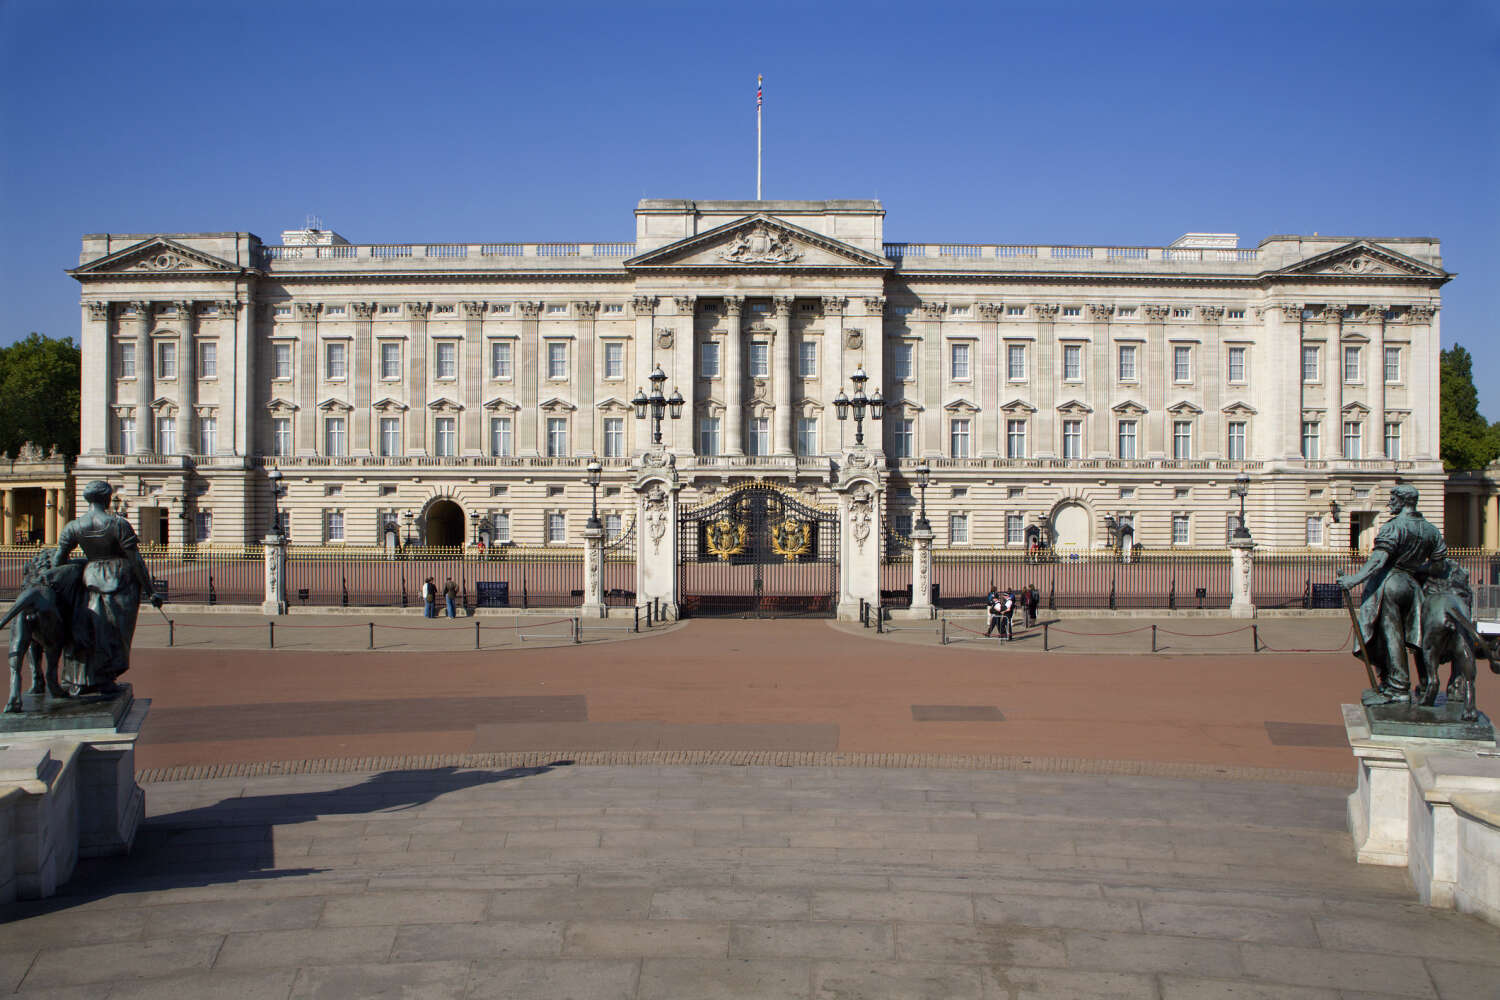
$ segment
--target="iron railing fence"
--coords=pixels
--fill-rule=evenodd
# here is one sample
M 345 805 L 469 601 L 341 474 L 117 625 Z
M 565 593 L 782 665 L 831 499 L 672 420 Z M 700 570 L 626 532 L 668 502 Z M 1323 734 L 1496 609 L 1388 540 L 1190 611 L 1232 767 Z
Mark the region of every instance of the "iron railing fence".
M 232 546 L 199 544 L 192 545 L 142 546 L 141 552 L 158 590 L 170 602 L 208 604 L 260 604 L 264 598 L 264 555 L 260 545 Z M 45 546 L 0 546 L 0 593 L 12 598 L 19 592 L 25 567 Z M 74 558 L 80 558 L 82 553 L 74 552 Z
M 604 551 L 603 584 L 606 606 L 633 607 L 636 603 L 636 545 L 637 539 L 636 524 L 634 520 L 616 539 L 606 540 Z
M 288 547 L 287 602 L 294 606 L 419 606 L 422 583 L 430 576 L 440 592 L 450 577 L 459 588 L 462 603 L 491 607 L 531 608 L 576 606 L 583 600 L 584 552 L 578 547 L 496 546 L 480 552 L 470 547 L 410 547 L 394 550 L 379 547 Z
M 1259 608 L 1334 608 L 1342 606 L 1336 581 L 1338 575 L 1351 572 L 1362 566 L 1368 557 L 1367 551 L 1308 549 L 1256 549 L 1252 587 L 1252 602 Z M 1483 607 L 1487 595 L 1480 588 L 1500 584 L 1500 552 L 1475 548 L 1449 549 L 1448 555 L 1468 572 L 1475 595 L 1475 608 Z
M 1230 605 L 1230 557 L 1227 550 L 1176 550 L 1154 553 L 1136 549 L 1127 562 L 1116 550 L 1082 550 L 1039 554 L 1020 549 L 933 549 L 934 605 L 951 608 L 981 607 L 991 589 L 1019 591 L 1033 586 L 1039 591 L 1041 606 L 1050 609 L 1224 609 Z

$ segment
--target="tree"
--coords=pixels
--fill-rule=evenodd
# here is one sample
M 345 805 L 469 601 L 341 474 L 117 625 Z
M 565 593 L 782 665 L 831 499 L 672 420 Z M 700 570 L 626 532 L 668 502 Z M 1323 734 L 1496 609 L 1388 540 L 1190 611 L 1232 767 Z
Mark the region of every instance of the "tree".
M 1482 469 L 1500 456 L 1500 423 L 1491 424 L 1479 413 L 1477 391 L 1473 383 L 1471 354 L 1460 345 L 1455 344 L 1454 349 L 1441 351 L 1440 360 L 1440 453 L 1445 469 L 1450 471 Z
M 79 452 L 81 353 L 70 336 L 57 340 L 32 332 L 28 337 L 0 350 L 0 448 L 14 456 L 24 442 L 31 441 L 45 450 L 55 445 L 62 454 L 75 455 Z

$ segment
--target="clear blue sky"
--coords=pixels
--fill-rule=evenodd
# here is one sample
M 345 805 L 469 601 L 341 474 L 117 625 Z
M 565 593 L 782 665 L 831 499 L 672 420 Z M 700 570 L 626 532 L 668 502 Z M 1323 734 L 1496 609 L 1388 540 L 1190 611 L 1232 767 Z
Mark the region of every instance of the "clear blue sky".
M 249 230 L 271 243 L 312 212 L 353 241 L 630 240 L 638 197 L 754 197 L 754 76 L 766 74 L 766 198 L 878 197 L 886 204 L 888 240 L 1162 245 L 1186 231 L 1236 231 L 1247 246 L 1272 233 L 1439 236 L 1454 280 L 1444 289 L 1443 340 L 1472 350 L 1485 414 L 1500 419 L 1500 115 L 1500 2 L 1102 3 L 553 3 L 114 0 L 0 0 L 0 287 L 6 343 L 31 331 L 78 336 L 78 287 L 62 270 L 75 263 L 82 233 Z

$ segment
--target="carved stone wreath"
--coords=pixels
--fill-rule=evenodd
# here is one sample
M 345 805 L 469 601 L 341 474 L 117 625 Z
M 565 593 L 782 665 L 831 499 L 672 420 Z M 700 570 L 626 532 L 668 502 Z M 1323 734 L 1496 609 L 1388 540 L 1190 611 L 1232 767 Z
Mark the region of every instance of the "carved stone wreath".
M 856 328 L 846 330 L 846 336 L 845 340 L 847 349 L 856 350 L 862 349 L 864 341 L 863 331 Z
M 142 259 L 136 266 L 139 269 L 151 271 L 171 271 L 182 270 L 192 267 L 192 262 L 179 254 L 169 251 L 162 251 Z
M 663 328 L 657 330 L 657 346 L 662 349 L 669 349 L 673 346 L 674 340 L 674 332 L 670 329 Z

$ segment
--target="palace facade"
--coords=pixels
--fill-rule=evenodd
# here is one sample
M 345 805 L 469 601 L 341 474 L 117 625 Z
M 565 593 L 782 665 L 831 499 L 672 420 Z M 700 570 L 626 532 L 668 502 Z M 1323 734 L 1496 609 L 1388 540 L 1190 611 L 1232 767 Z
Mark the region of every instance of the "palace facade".
M 591 502 L 585 467 L 595 455 L 605 468 L 598 504 L 609 532 L 627 531 L 635 516 L 634 470 L 653 433 L 631 404 L 658 365 L 685 405 L 660 428 L 690 506 L 746 479 L 787 483 L 822 503 L 857 430 L 833 405 L 861 368 L 885 401 L 881 420 L 863 422 L 866 443 L 881 450 L 889 527 L 905 533 L 922 498 L 914 468 L 932 469 L 925 500 L 938 545 L 1104 547 L 1126 532 L 1145 546 L 1222 546 L 1239 510 L 1233 479 L 1249 474 L 1248 524 L 1261 546 L 1369 544 L 1388 488 L 1400 479 L 1418 485 L 1428 517 L 1441 517 L 1444 476 L 1438 456 L 1439 303 L 1445 272 L 1437 239 L 1275 236 L 1242 248 L 1233 234 L 1190 234 L 1162 247 L 888 242 L 879 201 L 641 201 L 633 241 L 601 243 L 354 244 L 326 230 L 290 230 L 273 246 L 246 232 L 86 235 L 74 275 L 82 285 L 83 407 L 78 479 L 110 479 L 146 540 L 240 544 L 264 537 L 272 520 L 271 467 L 284 474 L 283 512 L 293 544 L 498 543 L 577 545 Z

